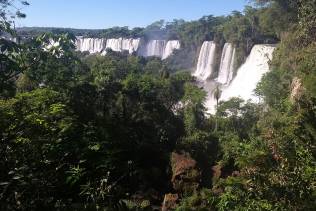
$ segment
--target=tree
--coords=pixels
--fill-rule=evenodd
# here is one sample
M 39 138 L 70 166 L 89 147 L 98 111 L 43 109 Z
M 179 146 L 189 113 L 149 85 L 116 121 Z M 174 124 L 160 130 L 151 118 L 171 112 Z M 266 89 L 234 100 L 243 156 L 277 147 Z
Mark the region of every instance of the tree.
M 299 8 L 299 23 L 302 30 L 302 35 L 305 39 L 305 41 L 307 44 L 311 41 L 315 41 L 316 25 L 316 14 L 315 16 L 316 10 L 316 5 L 315 7 L 316 2 L 313 0 L 306 0 L 308 1 L 299 0 L 298 3 L 300 5 Z
M 214 96 L 216 100 L 216 111 L 218 109 L 218 105 L 221 94 L 221 89 L 220 91 L 219 86 L 217 86 L 214 92 Z M 215 131 L 217 131 L 218 125 L 217 114 L 216 116 L 216 122 Z
M 87 73 L 87 69 L 76 56 L 74 53 L 75 46 L 74 45 L 75 37 L 69 34 L 55 35 L 49 33 L 45 33 L 38 37 L 27 42 L 23 45 L 24 51 L 21 57 L 21 68 L 26 75 L 32 80 L 39 85 L 51 87 L 52 88 L 61 90 L 67 87 L 71 87 L 80 82 L 82 76 L 83 76 Z
M 21 72 L 21 70 L 17 61 L 19 57 L 20 50 L 20 46 L 14 42 L 4 38 L 0 38 L 0 98 L 3 97 L 13 96 L 15 91 L 14 82 L 17 77 Z M 25 17 L 15 5 L 14 7 L 14 1 L 1 0 L 0 3 L 0 33 L 10 36 L 11 38 L 15 38 L 15 31 L 11 28 L 11 24 L 14 23 L 14 18 L 21 18 Z M 28 5 L 27 1 L 19 1 L 23 5 Z

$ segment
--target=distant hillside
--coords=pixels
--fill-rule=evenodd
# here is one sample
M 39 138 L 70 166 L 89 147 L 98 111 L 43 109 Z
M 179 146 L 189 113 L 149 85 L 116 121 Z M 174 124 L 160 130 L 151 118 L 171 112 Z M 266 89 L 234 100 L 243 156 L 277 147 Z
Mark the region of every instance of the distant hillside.
M 50 32 L 56 34 L 67 33 L 71 33 L 77 36 L 87 36 L 96 37 L 100 35 L 104 30 L 100 29 L 82 29 L 66 28 L 46 27 L 22 27 L 16 29 L 19 35 L 23 37 L 31 37 L 39 35 L 39 34 L 44 33 Z
M 130 38 L 134 38 L 145 37 L 145 36 L 153 38 L 162 38 L 166 36 L 166 30 L 162 28 L 162 23 L 158 22 L 161 24 L 157 26 L 157 22 L 145 28 L 137 27 L 130 30 L 127 26 L 123 27 L 115 27 L 104 29 L 80 29 L 68 28 L 46 27 L 25 27 L 17 28 L 18 34 L 23 37 L 33 37 L 41 34 L 46 32 L 50 32 L 55 34 L 70 33 L 74 34 L 76 36 L 81 36 L 95 38 L 117 38 L 121 37 Z

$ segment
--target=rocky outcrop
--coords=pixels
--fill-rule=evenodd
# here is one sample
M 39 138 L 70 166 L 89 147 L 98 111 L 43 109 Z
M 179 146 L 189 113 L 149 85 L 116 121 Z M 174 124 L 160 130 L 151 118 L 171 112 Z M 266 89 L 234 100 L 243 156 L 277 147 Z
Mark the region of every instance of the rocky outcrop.
M 183 193 L 187 193 L 194 192 L 199 186 L 201 174 L 197 166 L 197 162 L 193 159 L 191 157 L 188 153 L 184 153 L 180 154 L 174 152 L 171 156 L 172 176 L 172 180 L 173 187 L 175 191 Z

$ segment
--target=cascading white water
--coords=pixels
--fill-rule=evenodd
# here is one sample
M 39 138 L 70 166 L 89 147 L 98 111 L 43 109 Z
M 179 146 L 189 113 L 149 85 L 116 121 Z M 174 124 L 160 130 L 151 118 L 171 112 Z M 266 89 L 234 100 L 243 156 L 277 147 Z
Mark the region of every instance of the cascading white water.
M 172 40 L 168 41 L 164 50 L 164 52 L 162 58 L 163 60 L 167 58 L 173 54 L 174 50 L 180 49 L 180 41 L 178 40 Z
M 202 46 L 202 47 L 200 51 L 199 57 L 197 65 L 197 68 L 193 76 L 198 77 L 196 78 L 202 81 L 205 81 L 210 77 L 214 70 L 215 60 L 216 46 L 215 42 L 211 41 L 205 41 Z
M 221 62 L 219 70 L 218 78 L 216 80 L 218 83 L 223 84 L 229 84 L 231 81 L 233 77 L 234 68 L 235 54 L 235 50 L 234 46 L 230 43 L 226 43 L 224 46 L 222 53 Z
M 107 41 L 106 48 L 110 49 L 114 51 L 119 52 L 128 51 L 131 55 L 134 51 L 135 52 L 138 50 L 140 42 L 140 39 L 131 39 L 119 38 L 117 39 L 108 39 Z M 103 54 L 104 56 L 106 53 L 106 51 L 104 51 Z
M 87 38 L 77 37 L 76 44 L 77 50 L 82 52 L 87 51 L 90 53 L 101 53 L 104 49 L 106 45 L 106 41 L 105 39 L 93 38 Z
M 128 51 L 131 55 L 134 51 L 135 52 L 138 50 L 140 42 L 140 39 L 123 39 L 122 42 L 122 51 Z
M 121 38 L 117 38 L 119 39 L 108 39 L 106 43 L 106 48 L 109 49 L 113 50 L 114 51 L 121 52 L 122 50 L 122 45 L 123 39 Z
M 91 38 L 87 38 L 77 37 L 76 45 L 77 49 L 77 50 L 82 52 L 87 51 L 92 54 L 95 53 L 102 53 L 102 55 L 105 55 L 106 53 L 105 49 L 108 48 L 118 52 L 127 51 L 131 54 L 132 53 L 137 51 L 140 43 L 140 39 L 127 39 L 121 38 L 115 39 L 111 39 L 105 40 L 107 39 Z
M 259 103 L 259 97 L 255 96 L 253 92 L 260 81 L 263 75 L 269 71 L 269 61 L 271 61 L 275 47 L 272 45 L 255 45 L 245 63 L 238 69 L 236 77 L 234 79 L 228 87 L 222 87 L 222 92 L 219 101 L 226 101 L 233 97 L 239 97 L 245 100 L 252 100 L 252 102 Z M 207 96 L 209 96 L 205 104 L 206 108 L 208 109 L 208 113 L 214 114 L 216 111 L 215 107 L 216 105 L 216 100 L 212 93 Z
M 144 47 L 141 51 L 140 54 L 141 56 L 148 57 L 154 56 L 157 57 L 162 58 L 165 49 L 166 43 L 166 41 L 164 40 L 150 40 Z
M 227 89 L 223 90 L 220 100 L 227 100 L 233 97 L 239 97 L 245 100 L 249 100 L 250 99 L 255 102 L 258 102 L 258 97 L 253 94 L 254 90 L 264 74 L 269 71 L 269 61 L 272 60 L 272 57 L 275 47 L 271 45 L 255 45 L 252 50 L 247 60 L 239 69 L 235 78 L 231 84 Z
M 106 49 L 110 49 L 117 52 L 127 51 L 131 54 L 134 52 L 138 52 L 141 45 L 141 39 L 137 38 L 138 39 L 127 39 L 123 38 L 111 39 L 88 38 L 77 37 L 76 46 L 78 51 L 82 52 L 87 51 L 92 54 L 93 53 L 101 53 L 102 55 L 106 55 Z M 165 59 L 171 55 L 175 49 L 180 49 L 180 42 L 177 40 L 172 40 L 167 42 L 164 40 L 152 40 L 145 44 L 142 48 L 138 54 L 145 57 L 155 56 L 160 58 Z

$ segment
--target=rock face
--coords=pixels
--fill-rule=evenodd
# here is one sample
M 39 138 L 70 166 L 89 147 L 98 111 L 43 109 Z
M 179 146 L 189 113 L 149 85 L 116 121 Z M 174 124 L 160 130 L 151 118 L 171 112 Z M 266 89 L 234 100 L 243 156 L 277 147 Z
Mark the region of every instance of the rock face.
M 174 210 L 177 206 L 177 202 L 179 198 L 178 195 L 179 194 L 166 194 L 164 198 L 163 204 L 162 207 L 162 209 L 160 210 L 165 211 Z
M 199 186 L 201 174 L 197 167 L 197 162 L 193 159 L 192 159 L 190 155 L 186 153 L 179 154 L 174 152 L 171 156 L 172 176 L 172 182 L 174 190 L 178 192 L 185 193 L 190 193 L 195 191 Z

